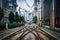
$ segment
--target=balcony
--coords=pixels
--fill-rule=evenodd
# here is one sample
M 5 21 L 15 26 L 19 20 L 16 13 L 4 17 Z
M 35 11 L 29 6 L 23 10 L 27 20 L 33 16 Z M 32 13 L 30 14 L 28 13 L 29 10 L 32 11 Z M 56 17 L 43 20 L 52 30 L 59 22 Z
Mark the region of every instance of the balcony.
M 17 3 L 14 3 L 14 6 L 17 7 L 18 6 Z

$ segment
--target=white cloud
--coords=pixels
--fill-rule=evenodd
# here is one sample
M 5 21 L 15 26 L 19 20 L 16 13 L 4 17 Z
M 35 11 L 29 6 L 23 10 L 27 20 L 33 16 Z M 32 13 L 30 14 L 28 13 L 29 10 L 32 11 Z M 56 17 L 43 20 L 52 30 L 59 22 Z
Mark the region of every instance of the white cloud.
M 17 0 L 18 7 L 17 8 L 17 12 L 19 7 L 23 7 L 22 8 L 27 10 L 27 11 L 31 9 L 26 5 L 26 4 L 24 0 Z M 32 6 L 34 2 L 34 0 L 26 0 L 30 7 L 31 6 Z

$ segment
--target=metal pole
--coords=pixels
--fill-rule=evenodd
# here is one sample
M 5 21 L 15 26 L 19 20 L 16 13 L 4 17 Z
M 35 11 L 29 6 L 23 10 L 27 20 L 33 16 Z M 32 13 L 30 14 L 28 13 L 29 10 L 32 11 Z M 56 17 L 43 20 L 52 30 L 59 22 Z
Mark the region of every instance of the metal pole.
M 53 11 L 54 9 L 54 0 L 53 1 Z
M 42 12 L 41 8 L 42 4 L 41 6 L 41 0 L 40 1 L 40 11 L 39 22 L 40 27 L 41 25 L 41 10 Z
M 54 26 L 54 15 L 55 17 L 54 12 L 54 0 L 52 0 L 52 7 L 53 5 L 50 15 L 50 27 L 53 28 L 54 28 L 55 24 Z

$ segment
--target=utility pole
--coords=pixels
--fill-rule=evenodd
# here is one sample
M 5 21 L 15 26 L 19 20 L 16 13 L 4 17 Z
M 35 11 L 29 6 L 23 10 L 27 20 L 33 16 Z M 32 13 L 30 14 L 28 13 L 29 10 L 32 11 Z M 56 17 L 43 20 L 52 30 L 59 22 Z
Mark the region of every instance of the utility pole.
M 41 19 L 42 7 L 42 3 L 41 5 L 42 1 L 41 3 L 42 0 L 40 0 L 40 4 L 38 5 L 40 5 L 40 9 L 38 10 L 40 10 L 39 17 L 39 26 L 41 26 Z
M 52 0 L 52 9 L 50 15 L 50 27 L 53 28 L 54 28 L 55 24 L 54 26 L 54 20 L 55 22 L 54 18 L 55 14 L 54 16 L 54 0 Z

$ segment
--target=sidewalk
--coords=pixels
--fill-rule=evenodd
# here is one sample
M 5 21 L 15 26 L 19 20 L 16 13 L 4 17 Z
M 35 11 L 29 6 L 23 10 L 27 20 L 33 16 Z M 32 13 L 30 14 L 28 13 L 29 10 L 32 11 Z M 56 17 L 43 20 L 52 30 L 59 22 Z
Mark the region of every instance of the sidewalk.
M 53 31 L 49 30 L 45 28 L 40 27 L 40 28 L 52 36 L 58 39 L 59 40 L 60 40 L 60 33 L 57 33 Z
M 55 29 L 60 30 L 60 28 L 56 28 L 55 26 Z
M 40 27 L 41 29 L 49 34 L 59 40 L 60 40 L 60 33 L 57 33 L 55 32 L 42 27 Z M 35 25 L 39 27 L 39 26 L 35 24 Z M 58 30 L 60 30 L 59 28 Z M 47 27 L 48 27 L 48 26 L 47 25 Z
M 21 27 L 16 27 L 18 28 L 7 29 L 9 30 L 4 30 L 0 31 L 0 40 L 1 40 L 6 37 L 10 35 L 11 34 L 12 34 L 17 31 L 21 29 Z

